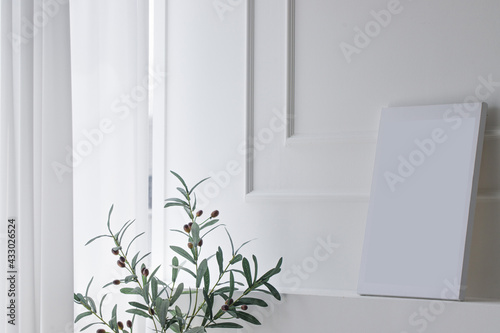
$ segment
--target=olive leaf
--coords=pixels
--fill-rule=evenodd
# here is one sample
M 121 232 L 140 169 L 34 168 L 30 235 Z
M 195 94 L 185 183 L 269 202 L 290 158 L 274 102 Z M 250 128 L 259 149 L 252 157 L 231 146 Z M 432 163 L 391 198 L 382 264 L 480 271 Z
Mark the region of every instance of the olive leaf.
M 250 307 L 267 307 L 268 303 L 257 296 L 263 293 L 271 295 L 277 300 L 281 300 L 281 296 L 277 289 L 269 283 L 272 277 L 281 272 L 282 257 L 277 264 L 259 277 L 259 264 L 256 256 L 252 255 L 252 268 L 249 260 L 238 252 L 252 240 L 243 242 L 236 250 L 231 235 L 225 225 L 220 223 L 219 210 L 214 210 L 204 221 L 196 222 L 204 211 L 198 211 L 195 215 L 197 201 L 195 190 L 209 178 L 203 179 L 190 188 L 187 183 L 178 173 L 171 171 L 172 175 L 180 182 L 181 186 L 177 187 L 180 197 L 166 198 L 164 208 L 181 207 L 186 214 L 188 222 L 182 222 L 185 230 L 170 229 L 174 232 L 179 233 L 188 238 L 188 246 L 169 245 L 170 249 L 177 255 L 172 256 L 171 268 L 171 281 L 162 281 L 159 265 L 150 274 L 149 264 L 146 259 L 151 253 L 141 255 L 139 251 L 129 257 L 131 246 L 144 232 L 139 233 L 133 237 L 125 237 L 136 220 L 129 220 L 122 224 L 116 233 L 112 233 L 111 218 L 115 206 L 110 207 L 106 222 L 109 234 L 98 235 L 87 242 L 86 246 L 101 238 L 112 238 L 111 247 L 113 254 L 120 256 L 119 265 L 125 274 L 106 284 L 103 288 L 112 288 L 100 298 L 98 309 L 90 294 L 94 276 L 90 279 L 84 294 L 74 293 L 74 302 L 85 309 L 75 317 L 75 323 L 93 316 L 94 321 L 86 324 L 81 330 L 86 330 L 95 325 L 101 325 L 106 332 L 123 333 L 133 333 L 133 327 L 136 316 L 145 317 L 150 323 L 155 333 L 164 333 L 168 331 L 188 333 L 205 333 L 207 328 L 234 329 L 244 328 L 237 321 L 260 325 L 259 320 L 246 310 Z M 114 304 L 109 318 L 102 315 L 106 297 L 114 292 L 119 292 L 131 298 L 125 313 L 132 315 L 132 319 L 125 324 L 118 320 L 118 304 Z M 214 234 L 220 227 L 224 227 L 231 247 L 226 263 L 224 263 L 224 251 L 219 245 L 215 253 L 202 256 L 202 247 L 204 239 Z M 180 273 L 193 278 L 195 288 L 185 287 L 184 282 L 177 284 Z M 187 297 L 189 302 L 176 302 L 182 297 Z M 115 289 L 114 285 L 119 285 L 123 283 L 128 286 Z M 211 272 L 216 273 L 215 279 L 211 281 Z M 225 301 L 221 308 L 217 299 Z M 241 269 L 235 265 L 241 261 Z M 180 263 L 178 258 L 184 258 L 184 262 Z M 242 291 L 236 294 L 241 285 Z M 213 262 L 215 267 L 210 267 Z

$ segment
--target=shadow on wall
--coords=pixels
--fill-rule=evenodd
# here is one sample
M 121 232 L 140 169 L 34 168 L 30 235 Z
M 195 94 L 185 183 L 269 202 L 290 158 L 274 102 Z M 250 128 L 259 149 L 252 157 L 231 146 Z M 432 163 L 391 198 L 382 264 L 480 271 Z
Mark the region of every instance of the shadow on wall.
M 500 300 L 500 225 L 499 221 L 500 213 L 500 175 L 498 171 L 500 170 L 500 129 L 488 127 L 490 121 L 487 121 L 486 128 L 494 131 L 485 137 L 479 183 L 479 190 L 475 216 L 474 227 L 472 238 L 467 287 L 466 295 L 467 299 L 487 298 L 490 299 Z M 499 108 L 489 107 L 489 120 L 492 120 L 498 116 L 499 112 Z

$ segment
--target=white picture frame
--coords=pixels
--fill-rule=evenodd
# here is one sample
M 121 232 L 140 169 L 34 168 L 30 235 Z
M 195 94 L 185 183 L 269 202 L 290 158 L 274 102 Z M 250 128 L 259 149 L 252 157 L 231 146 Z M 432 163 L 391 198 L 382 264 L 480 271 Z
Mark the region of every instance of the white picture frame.
M 370 295 L 458 300 L 464 300 L 470 244 L 487 110 L 486 103 L 458 104 L 386 108 L 382 110 L 361 264 L 357 291 L 361 295 Z

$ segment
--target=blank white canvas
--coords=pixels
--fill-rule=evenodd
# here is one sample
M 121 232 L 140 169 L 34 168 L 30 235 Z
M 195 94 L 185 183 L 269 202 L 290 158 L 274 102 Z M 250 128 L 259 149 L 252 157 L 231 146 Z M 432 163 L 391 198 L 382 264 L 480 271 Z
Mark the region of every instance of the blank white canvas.
M 382 110 L 365 236 L 358 287 L 358 294 L 460 300 L 464 299 L 470 240 L 472 228 L 487 107 L 486 103 L 461 104 L 386 108 Z

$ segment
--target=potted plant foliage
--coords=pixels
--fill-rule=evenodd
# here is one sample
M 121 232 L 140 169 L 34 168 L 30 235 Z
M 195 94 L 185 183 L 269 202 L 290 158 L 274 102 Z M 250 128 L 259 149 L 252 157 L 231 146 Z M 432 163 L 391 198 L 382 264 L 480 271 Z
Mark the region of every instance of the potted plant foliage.
M 257 259 L 254 254 L 250 260 L 238 253 L 247 242 L 236 248 L 226 228 L 231 246 L 230 250 L 223 251 L 220 245 L 214 254 L 206 256 L 203 252 L 203 243 L 211 231 L 223 226 L 218 219 L 219 213 L 216 209 L 207 218 L 202 210 L 196 210 L 196 196 L 194 191 L 207 177 L 189 189 L 184 180 L 177 173 L 171 172 L 182 184 L 177 189 L 181 194 L 179 198 L 166 199 L 165 208 L 180 207 L 187 213 L 188 221 L 181 230 L 174 229 L 170 231 L 183 234 L 188 239 L 184 246 L 171 245 L 170 249 L 176 253 L 172 260 L 171 269 L 171 281 L 162 281 L 156 274 L 161 266 L 151 270 L 142 262 L 150 253 L 141 256 L 139 252 L 133 254 L 129 252 L 134 241 L 145 233 L 137 234 L 125 245 L 124 236 L 134 221 L 125 222 L 117 232 L 112 230 L 111 224 L 112 206 L 109 212 L 107 222 L 108 234 L 100 235 L 88 241 L 87 245 L 98 239 L 102 238 L 110 241 L 111 253 L 117 257 L 117 265 L 123 269 L 123 278 L 115 280 L 102 287 L 105 288 L 112 284 L 117 285 L 122 294 L 130 295 L 130 300 L 126 305 L 129 318 L 119 318 L 116 303 L 107 317 L 102 309 L 107 293 L 97 302 L 88 294 L 93 278 L 89 281 L 85 294 L 74 293 L 74 302 L 82 307 L 83 311 L 75 319 L 75 323 L 86 317 L 95 319 L 80 330 L 95 329 L 97 333 L 134 333 L 134 320 L 138 316 L 145 317 L 152 332 L 201 333 L 213 328 L 231 329 L 244 328 L 241 324 L 246 322 L 260 326 L 259 320 L 248 312 L 249 306 L 265 307 L 269 305 L 259 296 L 267 293 L 278 300 L 282 299 L 279 293 L 268 281 L 281 271 L 282 257 L 274 267 L 258 277 L 259 268 Z M 193 276 L 194 285 L 189 287 L 177 282 L 179 273 Z M 187 296 L 186 306 L 182 306 L 178 300 Z M 185 266 L 179 264 L 179 258 L 189 264 Z

